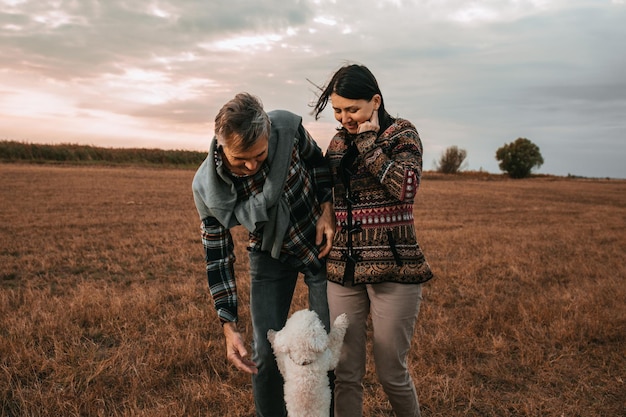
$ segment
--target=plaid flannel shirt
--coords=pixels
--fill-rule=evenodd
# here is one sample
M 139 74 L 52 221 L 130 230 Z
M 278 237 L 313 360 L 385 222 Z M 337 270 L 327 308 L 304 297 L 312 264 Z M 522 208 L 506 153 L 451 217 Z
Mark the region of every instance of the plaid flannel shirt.
M 284 239 L 280 259 L 284 260 L 292 256 L 299 260 L 304 266 L 314 270 L 320 266 L 317 256 L 319 251 L 315 244 L 316 225 L 321 213 L 320 203 L 332 201 L 332 182 L 327 163 L 322 152 L 310 135 L 301 125 L 294 140 L 294 147 L 288 176 L 284 188 L 290 211 L 290 224 Z M 237 289 L 234 271 L 234 245 L 230 231 L 213 217 L 207 217 L 202 220 L 201 227 L 208 282 L 210 290 L 218 316 L 222 323 L 237 321 Z M 266 160 L 258 173 L 248 177 L 233 177 L 238 200 L 243 200 L 261 191 L 270 168 Z M 249 233 L 249 250 L 260 250 L 262 233 Z M 222 164 L 221 156 L 217 150 L 214 156 L 216 164 Z

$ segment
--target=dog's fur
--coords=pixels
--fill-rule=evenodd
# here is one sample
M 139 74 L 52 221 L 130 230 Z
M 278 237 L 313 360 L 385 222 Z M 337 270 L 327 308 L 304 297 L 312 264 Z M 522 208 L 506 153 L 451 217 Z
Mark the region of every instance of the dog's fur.
M 289 417 L 328 417 L 330 412 L 331 394 L 328 376 L 328 372 L 335 368 L 339 359 L 342 344 L 348 324 L 347 314 L 338 315 L 328 335 L 316 312 L 308 310 L 301 310 L 294 313 L 288 320 L 281 331 L 269 330 L 267 335 L 273 349 L 279 369 L 284 379 L 284 397 Z

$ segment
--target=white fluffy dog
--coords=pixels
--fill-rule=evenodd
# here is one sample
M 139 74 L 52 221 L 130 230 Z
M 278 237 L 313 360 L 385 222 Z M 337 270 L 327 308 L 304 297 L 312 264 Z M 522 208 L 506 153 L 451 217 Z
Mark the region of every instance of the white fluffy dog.
M 314 311 L 306 310 L 301 310 L 294 313 L 288 320 L 284 328 L 280 331 L 268 330 L 268 337 L 273 349 L 279 369 L 284 379 L 284 398 L 289 417 L 328 417 L 330 412 L 331 394 L 328 376 L 328 372 L 335 368 L 339 359 L 342 344 L 348 324 L 347 314 L 343 314 L 337 317 L 328 335 L 318 316 Z

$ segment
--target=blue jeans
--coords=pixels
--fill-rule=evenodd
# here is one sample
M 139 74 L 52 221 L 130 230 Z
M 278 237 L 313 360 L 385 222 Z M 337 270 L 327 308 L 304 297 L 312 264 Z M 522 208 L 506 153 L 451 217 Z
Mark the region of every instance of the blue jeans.
M 257 365 L 258 373 L 252 377 L 252 383 L 257 417 L 283 417 L 287 416 L 284 400 L 283 386 L 284 382 L 276 363 L 272 349 L 267 337 L 268 329 L 279 330 L 283 328 L 287 320 L 299 272 L 302 273 L 309 292 L 308 296 L 309 308 L 317 313 L 328 331 L 330 327 L 330 322 L 327 295 L 327 285 L 325 264 L 319 272 L 315 274 L 292 265 L 278 261 L 265 252 L 253 252 L 249 252 L 250 262 L 250 305 L 253 330 L 252 359 Z

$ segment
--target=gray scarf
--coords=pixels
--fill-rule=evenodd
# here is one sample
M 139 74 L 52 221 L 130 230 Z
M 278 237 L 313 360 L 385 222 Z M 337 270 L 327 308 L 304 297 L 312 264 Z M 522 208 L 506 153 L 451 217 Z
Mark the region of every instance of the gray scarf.
M 276 110 L 268 113 L 271 123 L 271 132 L 268 145 L 268 155 L 267 162 L 271 168 L 261 192 L 242 201 L 238 201 L 235 187 L 229 176 L 224 171 L 224 166 L 216 167 L 214 157 L 217 146 L 216 137 L 212 141 L 208 155 L 195 174 L 192 185 L 194 200 L 200 218 L 214 217 L 227 229 L 241 223 L 250 233 L 262 229 L 262 249 L 270 252 L 273 259 L 279 257 L 285 234 L 289 224 L 289 208 L 283 191 L 291 162 L 297 131 L 301 123 L 301 117 L 285 110 Z

